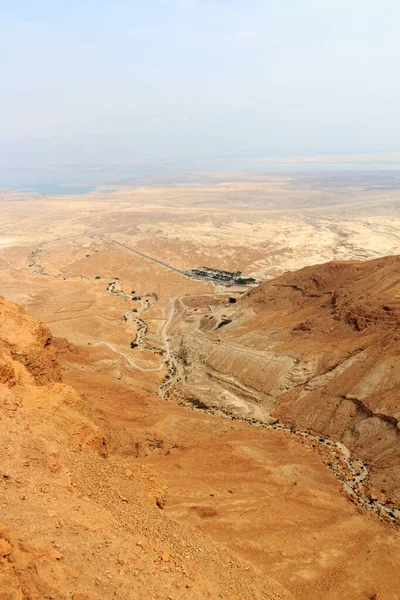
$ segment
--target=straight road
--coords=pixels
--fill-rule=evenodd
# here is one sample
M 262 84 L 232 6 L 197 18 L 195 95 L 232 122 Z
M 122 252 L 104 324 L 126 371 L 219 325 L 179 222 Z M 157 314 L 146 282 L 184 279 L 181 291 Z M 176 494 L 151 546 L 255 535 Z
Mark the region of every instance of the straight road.
M 109 241 L 131 251 L 144 258 L 148 259 L 165 267 L 184 276 L 188 277 L 187 273 L 172 266 L 164 262 L 149 255 L 143 253 L 116 240 L 110 239 Z M 107 241 L 103 238 L 102 239 L 103 241 Z

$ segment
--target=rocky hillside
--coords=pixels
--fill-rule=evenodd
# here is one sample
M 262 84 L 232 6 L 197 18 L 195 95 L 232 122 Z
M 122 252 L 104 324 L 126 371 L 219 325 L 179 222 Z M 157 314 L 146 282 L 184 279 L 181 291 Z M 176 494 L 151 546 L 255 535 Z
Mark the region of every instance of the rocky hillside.
M 213 317 L 203 317 L 196 325 L 203 333 L 193 337 L 193 324 L 175 336 L 176 350 L 181 359 L 186 379 L 183 394 L 209 405 L 242 415 L 270 420 L 276 418 L 297 428 L 306 429 L 340 440 L 356 454 L 370 464 L 371 481 L 380 492 L 398 502 L 400 498 L 400 450 L 399 435 L 400 399 L 400 256 L 365 262 L 334 262 L 307 268 L 264 283 L 251 291 L 230 309 L 225 308 Z
M 153 472 L 142 466 L 128 468 L 121 458 L 110 454 L 104 434 L 93 422 L 83 399 L 74 389 L 62 383 L 56 353 L 48 329 L 17 306 L 0 298 L 0 587 L 0 600 L 89 600 L 158 598 L 174 600 L 213 598 L 238 599 L 288 599 L 293 597 L 276 583 L 266 578 L 234 554 L 197 531 L 167 519 L 162 509 L 167 489 Z

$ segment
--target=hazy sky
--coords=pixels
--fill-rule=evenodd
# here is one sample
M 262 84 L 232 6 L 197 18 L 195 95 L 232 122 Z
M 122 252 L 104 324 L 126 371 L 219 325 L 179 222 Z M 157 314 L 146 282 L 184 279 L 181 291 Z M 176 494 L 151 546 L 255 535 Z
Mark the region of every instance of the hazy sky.
M 0 162 L 65 161 L 71 162 L 126 161 L 143 158 L 166 159 L 229 156 L 391 151 L 400 149 L 400 0 L 0 0 Z

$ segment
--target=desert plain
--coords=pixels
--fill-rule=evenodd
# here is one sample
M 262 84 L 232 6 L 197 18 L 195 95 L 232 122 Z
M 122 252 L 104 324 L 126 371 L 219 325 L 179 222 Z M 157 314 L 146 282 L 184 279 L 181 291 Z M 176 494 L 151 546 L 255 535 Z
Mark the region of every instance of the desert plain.
M 76 389 L 83 399 L 83 410 L 101 432 L 107 445 L 107 457 L 87 460 L 87 471 L 77 469 L 75 483 L 89 535 L 98 535 L 90 501 L 107 524 L 116 514 L 101 468 L 109 461 L 127 489 L 143 477 L 145 486 L 158 489 L 152 510 L 168 522 L 157 539 L 157 517 L 149 510 L 140 526 L 141 513 L 136 509 L 134 534 L 122 518 L 120 538 L 141 537 L 124 543 L 147 547 L 136 568 L 110 568 L 111 578 L 103 578 L 104 559 L 83 558 L 63 527 L 56 545 L 69 565 L 55 582 L 51 569 L 41 572 L 44 581 L 56 587 L 55 598 L 226 598 L 264 598 L 397 600 L 400 596 L 399 500 L 397 450 L 390 454 L 388 446 L 395 448 L 397 410 L 379 409 L 386 416 L 373 433 L 387 444 L 369 456 L 361 425 L 351 437 L 348 424 L 353 412 L 332 430 L 289 402 L 298 389 L 307 394 L 318 382 L 320 362 L 330 374 L 361 348 L 358 333 L 366 336 L 362 350 L 377 340 L 357 322 L 358 329 L 347 333 L 348 322 L 336 331 L 334 319 L 325 332 L 322 316 L 316 325 L 320 338 L 307 345 L 301 338 L 304 369 L 292 340 L 281 340 L 276 323 L 258 316 L 256 284 L 274 286 L 280 276 L 290 277 L 280 290 L 286 311 L 283 316 L 276 296 L 268 296 L 289 330 L 316 336 L 311 313 L 322 308 L 291 304 L 285 288 L 310 291 L 289 274 L 303 268 L 332 261 L 367 261 L 400 254 L 400 176 L 392 171 L 323 171 L 259 174 L 244 172 L 201 173 L 180 184 L 103 185 L 86 194 L 55 196 L 25 190 L 0 192 L 0 295 L 24 308 L 28 314 L 39 318 L 52 332 L 64 383 Z M 202 579 L 197 572 L 188 586 L 176 582 L 169 551 L 161 554 L 172 590 L 154 586 L 153 554 L 172 537 L 176 536 L 204 540 L 215 545 L 215 572 L 228 569 L 221 556 L 232 557 L 232 589 L 211 587 L 206 580 L 216 581 L 211 559 L 201 562 Z M 35 517 L 35 501 L 31 502 L 29 526 L 23 521 L 19 491 L 3 485 L 2 518 L 21 542 L 32 540 L 37 547 L 46 546 L 53 512 Z M 249 286 L 228 286 L 218 280 L 193 278 L 192 270 L 204 268 L 238 273 L 256 281 Z M 275 583 L 258 595 L 239 586 L 246 572 Z M 279 343 L 291 346 L 263 380 L 263 364 Z M 329 272 L 318 273 L 316 288 L 310 297 L 330 296 Z M 330 365 L 321 357 L 323 340 L 330 332 L 337 363 Z M 385 312 L 393 312 L 398 291 L 396 264 L 391 271 L 392 290 Z M 278 410 L 273 402 L 282 391 L 288 394 Z M 75 523 L 82 543 L 86 544 L 82 524 Z M 266 326 L 276 328 L 268 338 L 261 337 Z M 191 548 L 186 559 L 199 568 Z M 369 499 L 373 510 L 357 498 L 357 494 Z M 366 481 L 360 483 L 362 468 L 369 469 Z M 10 468 L 18 464 L 18 456 L 9 456 Z M 304 317 L 289 320 L 296 308 Z M 67 466 L 74 473 L 74 456 Z M 378 342 L 387 347 L 386 337 Z M 281 387 L 272 389 L 275 379 Z

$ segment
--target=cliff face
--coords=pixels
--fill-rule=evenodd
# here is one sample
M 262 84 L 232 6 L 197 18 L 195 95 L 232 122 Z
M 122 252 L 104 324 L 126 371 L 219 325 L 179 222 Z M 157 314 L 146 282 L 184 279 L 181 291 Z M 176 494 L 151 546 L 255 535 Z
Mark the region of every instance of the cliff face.
M 217 330 L 206 332 L 194 343 L 184 335 L 182 345 L 188 355 L 187 361 L 195 366 L 187 371 L 187 392 L 194 382 L 200 390 L 207 385 L 209 393 L 216 401 L 244 414 L 267 418 L 272 415 L 299 428 L 307 428 L 341 440 L 352 450 L 371 463 L 372 482 L 390 497 L 400 500 L 400 473 L 398 469 L 400 458 L 399 429 L 400 409 L 400 256 L 365 262 L 336 262 L 307 268 L 264 283 L 247 294 L 224 316 L 232 321 Z M 200 393 L 203 402 L 207 395 Z
M 109 455 L 104 434 L 94 423 L 84 400 L 75 389 L 62 383 L 56 353 L 49 330 L 36 319 L 28 316 L 21 308 L 0 298 L 0 501 L 1 511 L 0 534 L 0 600 L 41 600 L 45 598 L 83 600 L 122 598 L 162 598 L 203 599 L 213 597 L 256 600 L 271 598 L 286 600 L 293 597 L 276 583 L 260 575 L 258 571 L 200 533 L 169 520 L 160 509 L 167 489 L 154 473 L 146 468 L 127 464 L 119 457 Z
M 35 383 L 40 385 L 61 380 L 60 369 L 56 357 L 56 351 L 51 342 L 51 334 L 48 328 L 41 323 L 39 319 L 28 316 L 22 308 L 0 297 L 0 352 L 7 355 L 18 363 L 22 364 L 33 377 Z

